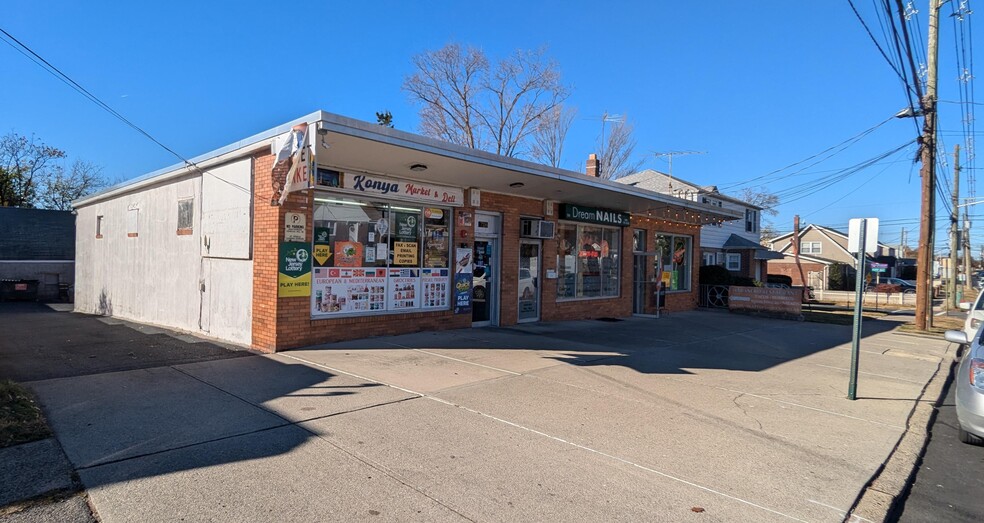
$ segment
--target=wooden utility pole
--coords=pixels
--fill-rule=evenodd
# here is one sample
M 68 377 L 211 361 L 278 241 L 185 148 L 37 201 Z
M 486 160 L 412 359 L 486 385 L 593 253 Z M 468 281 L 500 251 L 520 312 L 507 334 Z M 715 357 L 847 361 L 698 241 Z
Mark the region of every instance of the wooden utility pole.
M 962 239 L 963 248 L 964 282 L 964 297 L 972 289 L 971 273 L 971 265 L 972 259 L 970 241 L 970 229 L 971 225 L 968 206 L 964 206 L 964 219 Z
M 917 296 L 915 325 L 918 330 L 926 330 L 932 327 L 933 301 L 932 270 L 934 256 L 933 249 L 933 237 L 935 202 L 936 118 L 938 56 L 938 19 L 941 0 L 930 0 L 928 38 L 926 91 L 921 103 L 924 120 L 921 144 L 921 213 L 917 265 Z
M 798 270 L 801 280 L 803 286 L 802 301 L 805 302 L 809 301 L 809 290 L 808 283 L 804 275 L 799 256 L 800 244 L 800 219 L 799 215 L 794 215 L 794 229 L 793 242 L 792 244 L 795 264 Z
M 957 277 L 959 262 L 958 252 L 959 248 L 958 234 L 959 228 L 959 176 L 960 172 L 959 161 L 959 154 L 960 146 L 956 143 L 954 150 L 953 187 L 951 203 L 950 226 L 950 258 L 949 267 L 950 275 L 947 285 L 947 297 L 950 307 L 955 309 L 958 307 L 957 292 Z

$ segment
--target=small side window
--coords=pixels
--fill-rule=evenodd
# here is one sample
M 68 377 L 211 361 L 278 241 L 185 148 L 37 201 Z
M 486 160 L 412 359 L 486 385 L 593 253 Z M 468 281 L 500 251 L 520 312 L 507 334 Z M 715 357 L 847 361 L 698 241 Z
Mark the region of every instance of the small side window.
M 96 238 L 99 239 L 103 238 L 103 222 L 104 216 L 98 215 L 96 218 Z
M 736 253 L 728 253 L 727 256 L 726 268 L 730 271 L 737 271 L 741 270 L 741 255 Z
M 193 198 L 178 200 L 177 235 L 191 235 L 193 231 L 194 199 Z
M 139 213 L 139 208 L 132 208 L 127 211 L 127 237 L 133 238 L 138 237 Z

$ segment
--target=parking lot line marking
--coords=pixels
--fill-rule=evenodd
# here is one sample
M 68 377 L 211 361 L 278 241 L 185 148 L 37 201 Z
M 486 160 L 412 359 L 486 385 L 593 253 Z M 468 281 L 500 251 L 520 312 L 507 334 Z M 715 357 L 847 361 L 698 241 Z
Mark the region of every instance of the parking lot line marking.
M 598 450 L 509 421 L 438 397 L 404 388 L 377 380 L 365 377 L 304 359 L 293 355 L 282 354 L 286 357 L 335 372 L 392 388 L 459 409 L 529 432 L 536 435 L 562 443 L 651 473 L 698 489 L 716 495 L 795 521 L 806 523 L 806 521 L 798 518 L 735 496 L 719 491 L 620 457 Z
M 731 393 L 740 394 L 786 405 L 803 408 L 809 410 L 829 414 L 835 416 L 883 426 L 897 430 L 907 430 L 903 427 L 892 425 L 887 423 L 870 420 L 828 410 L 770 397 L 743 391 L 713 385 L 709 385 L 698 383 L 700 385 L 726 391 Z M 677 378 L 667 377 L 667 379 L 686 383 L 690 382 Z
M 645 471 L 698 489 L 716 495 L 771 513 L 796 521 L 803 522 L 807 521 L 798 518 L 738 497 L 693 482 L 617 456 L 530 428 L 480 411 L 433 396 L 424 396 L 427 398 L 474 414 L 479 415 L 524 431 L 574 447 Z
M 924 385 L 925 382 L 914 380 L 893 376 L 861 371 L 859 371 L 859 374 L 869 375 L 873 376 L 880 377 L 902 381 L 920 385 Z M 850 369 L 827 365 L 814 363 L 813 365 L 821 367 L 833 369 L 843 371 L 850 371 Z
M 500 372 L 517 376 L 521 376 L 523 374 L 512 371 L 465 360 L 432 352 L 422 349 L 412 349 L 412 350 L 433 356 L 443 358 L 462 363 L 476 366 Z
M 811 499 L 805 499 L 809 502 L 817 505 L 837 511 L 840 516 L 843 517 L 847 515 L 846 511 L 834 506 L 824 503 Z

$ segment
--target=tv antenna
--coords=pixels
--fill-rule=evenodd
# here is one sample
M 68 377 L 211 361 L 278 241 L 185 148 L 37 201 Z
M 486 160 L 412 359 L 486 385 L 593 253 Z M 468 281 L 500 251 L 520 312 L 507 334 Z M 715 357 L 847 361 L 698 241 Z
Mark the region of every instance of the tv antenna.
M 668 162 L 668 175 L 672 178 L 672 161 L 674 156 L 696 155 L 700 155 L 707 154 L 706 151 L 668 151 L 664 152 L 652 152 L 655 158 L 659 158 L 666 157 Z

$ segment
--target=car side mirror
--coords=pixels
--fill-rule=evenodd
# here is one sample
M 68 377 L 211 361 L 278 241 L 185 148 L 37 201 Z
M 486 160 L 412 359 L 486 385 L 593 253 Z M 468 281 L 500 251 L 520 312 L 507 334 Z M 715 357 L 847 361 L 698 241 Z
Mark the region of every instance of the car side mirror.
M 961 310 L 968 311 L 970 310 L 971 304 L 968 302 L 961 302 L 960 304 L 959 302 L 959 307 Z
M 963 344 L 967 344 L 968 340 L 965 332 L 958 330 L 949 330 L 945 332 L 944 337 L 945 340 L 952 343 Z

